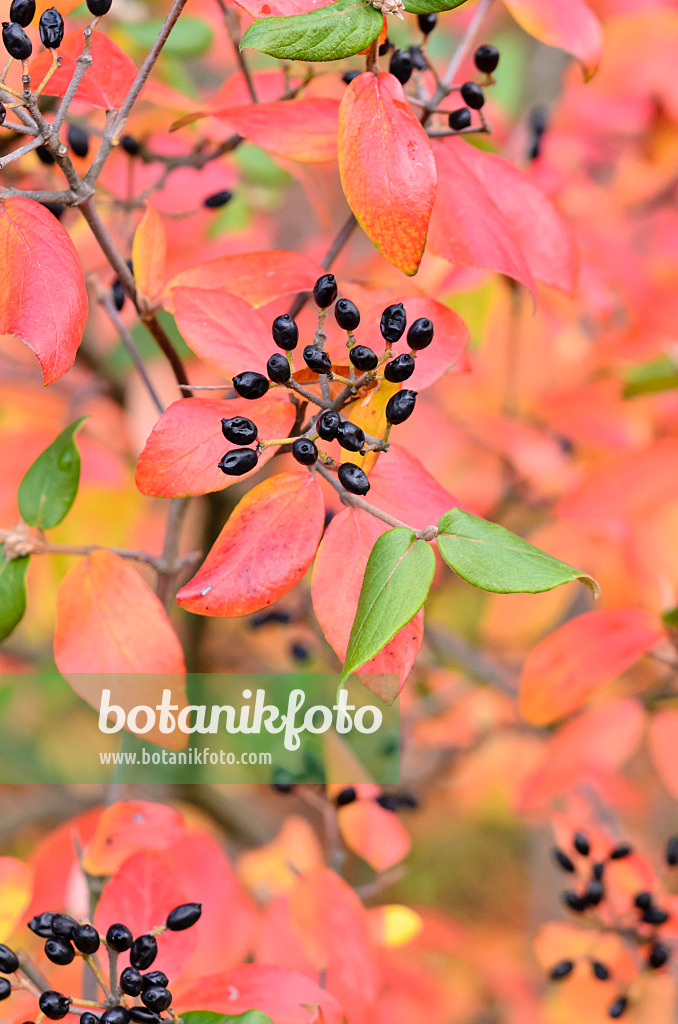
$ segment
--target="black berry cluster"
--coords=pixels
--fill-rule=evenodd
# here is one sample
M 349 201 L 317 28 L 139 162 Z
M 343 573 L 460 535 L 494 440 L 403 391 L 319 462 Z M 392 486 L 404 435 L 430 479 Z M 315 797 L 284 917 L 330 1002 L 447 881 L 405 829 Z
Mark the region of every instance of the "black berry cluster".
M 9 13 L 9 21 L 2 23 L 2 37 L 5 48 L 10 56 L 17 60 L 26 60 L 32 55 L 32 43 L 24 29 L 30 25 L 36 13 L 36 0 L 12 0 Z M 59 48 L 63 39 L 65 27 L 63 17 L 54 6 L 42 12 L 38 25 L 40 38 L 44 47 L 55 51 Z M 105 15 L 110 9 L 113 0 L 87 0 L 87 6 L 91 14 L 98 18 Z M 80 154 L 69 138 L 69 143 L 78 156 L 87 154 Z
M 456 131 L 463 131 L 472 127 L 472 110 L 480 113 L 485 103 L 485 95 L 483 87 L 474 81 L 468 81 L 462 84 L 459 91 L 465 106 L 452 111 L 448 117 L 448 123 L 451 130 Z M 499 49 L 490 44 L 483 44 L 476 49 L 474 56 L 474 62 L 478 71 L 485 75 L 484 85 L 490 85 L 494 83 L 493 74 L 498 65 L 500 57 Z M 481 122 L 485 124 L 482 113 Z
M 319 460 L 338 475 L 339 481 L 346 490 L 358 495 L 365 495 L 371 486 L 363 469 L 354 462 L 345 462 L 339 465 L 316 445 L 316 441 L 337 441 L 344 450 L 363 456 L 373 450 L 385 451 L 391 426 L 405 422 L 415 410 L 417 391 L 403 388 L 389 399 L 385 411 L 387 430 L 383 439 L 369 439 L 361 428 L 343 415 L 341 410 L 356 397 L 360 388 L 375 381 L 385 380 L 392 383 L 404 383 L 414 374 L 416 354 L 430 345 L 434 334 L 434 324 L 426 318 L 418 318 L 410 326 L 405 337 L 410 351 L 393 357 L 392 346 L 402 338 L 407 327 L 407 316 L 402 302 L 390 305 L 381 314 L 380 329 L 386 348 L 381 357 L 368 346 L 358 344 L 353 333 L 360 325 L 361 315 L 355 303 L 345 297 L 337 298 L 337 282 L 332 274 L 324 274 L 315 283 L 312 294 L 318 309 L 318 327 L 313 342 L 302 349 L 305 368 L 318 375 L 324 399 L 318 400 L 321 410 L 296 437 L 268 441 L 260 438 L 256 424 L 249 418 L 238 416 L 222 420 L 223 435 L 236 447 L 225 454 L 218 465 L 226 475 L 238 476 L 253 470 L 264 447 L 290 445 L 293 457 L 302 465 L 311 467 Z M 233 377 L 233 387 L 240 397 L 249 400 L 261 399 L 273 386 L 284 386 L 308 395 L 295 379 L 293 371 L 293 353 L 299 343 L 299 327 L 289 313 L 276 316 L 272 324 L 272 336 L 278 350 L 267 359 L 267 375 L 247 369 Z M 324 347 L 326 337 L 324 325 L 331 306 L 338 326 L 346 331 L 350 377 L 342 377 Z M 334 401 L 329 398 L 329 380 L 345 385 L 341 395 Z

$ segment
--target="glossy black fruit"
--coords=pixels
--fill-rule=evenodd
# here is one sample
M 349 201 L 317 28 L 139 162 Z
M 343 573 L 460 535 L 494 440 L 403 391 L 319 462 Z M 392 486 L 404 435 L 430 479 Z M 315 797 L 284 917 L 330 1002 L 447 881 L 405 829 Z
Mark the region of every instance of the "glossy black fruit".
M 383 42 L 379 44 L 378 49 L 378 56 L 384 56 L 393 48 L 393 44 L 392 44 L 387 36 Z
M 3 22 L 2 36 L 4 46 L 11 57 L 18 60 L 24 60 L 30 58 L 32 51 L 32 43 L 22 27 L 18 23 L 10 22 Z
M 411 354 L 406 353 L 396 357 L 385 365 L 384 370 L 385 379 L 393 383 L 403 382 L 411 377 L 415 368 L 415 360 Z
M 573 845 L 577 852 L 583 856 L 588 856 L 590 852 L 590 843 L 586 834 L 578 830 L 573 837 Z
M 352 348 L 349 353 L 349 358 L 352 364 L 359 370 L 363 372 L 374 370 L 378 364 L 378 357 L 371 348 L 361 345 L 357 345 Z
M 484 93 L 480 86 L 473 82 L 466 82 L 461 87 L 461 97 L 470 109 L 480 110 L 483 106 L 485 102 L 485 98 Z
M 450 112 L 448 119 L 449 128 L 455 131 L 460 131 L 471 126 L 471 115 L 470 111 L 467 107 L 463 107 Z
M 308 466 L 315 464 L 318 458 L 318 450 L 315 444 L 306 438 L 298 438 L 293 442 L 292 449 L 292 455 L 300 464 Z
M 34 916 L 28 924 L 29 929 L 36 934 L 44 938 L 52 937 L 52 931 L 51 924 L 54 914 L 50 912 L 44 912 Z
M 632 854 L 633 850 L 630 844 L 622 842 L 616 845 L 609 854 L 610 859 L 615 860 L 622 859 Z
M 207 208 L 219 208 L 227 204 L 233 197 L 233 193 L 229 189 L 224 189 L 209 196 L 203 200 L 203 206 Z
M 610 972 L 606 965 L 598 961 L 592 961 L 591 967 L 595 978 L 602 981 L 608 980 L 610 976 Z
M 39 29 L 41 41 L 46 48 L 57 49 L 60 45 L 63 39 L 64 31 L 64 22 L 60 13 L 53 7 L 43 12 L 39 22 Z
M 397 342 L 402 336 L 405 330 L 407 321 L 406 314 L 402 303 L 389 305 L 383 312 L 380 321 L 380 327 L 381 333 L 385 340 L 390 344 Z
M 393 813 L 397 813 L 399 805 L 399 802 L 396 794 L 388 793 L 384 793 L 376 798 L 376 802 L 380 807 Z
M 269 390 L 269 381 L 263 374 L 253 371 L 245 371 L 232 378 L 234 388 L 239 395 L 244 399 L 255 400 L 261 398 Z
M 72 1003 L 72 999 L 54 990 L 49 990 L 42 992 L 39 998 L 39 1007 L 42 1013 L 51 1020 L 59 1020 L 66 1016 Z
M 338 428 L 341 422 L 341 416 L 337 411 L 328 410 L 321 415 L 316 422 L 316 428 L 320 438 L 326 441 L 331 441 L 336 438 Z
M 291 370 L 287 357 L 279 352 L 272 354 L 267 363 L 267 372 L 270 380 L 276 383 L 284 383 L 290 379 L 291 375 Z
M 41 163 L 47 166 L 52 166 L 55 162 L 55 158 L 46 146 L 42 145 L 37 147 L 35 151 Z
M 355 801 L 358 796 L 354 787 L 346 787 L 340 791 L 336 798 L 336 806 L 339 807 L 345 806 Z
M 140 145 L 137 139 L 131 135 L 125 134 L 120 139 L 120 145 L 125 152 L 132 156 L 137 156 L 140 151 Z
M 5 999 L 9 997 L 11 993 L 12 989 L 11 982 L 6 978 L 0 978 L 0 1001 Z
M 585 903 L 589 906 L 597 906 L 602 900 L 604 896 L 604 887 L 602 882 L 597 879 L 592 879 L 588 884 L 584 894 Z
M 664 966 L 669 960 L 671 956 L 671 949 L 666 945 L 662 943 L 654 943 L 650 949 L 647 960 L 648 966 L 652 969 L 658 969 Z
M 87 6 L 91 14 L 96 17 L 101 17 L 108 13 L 112 5 L 112 0 L 87 0 Z
M 492 74 L 498 65 L 500 56 L 499 50 L 494 46 L 490 44 L 483 44 L 476 49 L 474 56 L 474 61 L 478 70 L 486 74 Z
M 649 909 L 653 904 L 653 898 L 651 893 L 647 891 L 642 891 L 637 893 L 634 899 L 634 905 L 639 909 L 644 911 Z
M 427 70 L 428 64 L 421 48 L 417 46 L 410 46 L 408 51 L 414 69 L 419 70 Z
M 133 938 L 131 931 L 124 924 L 116 923 L 110 926 L 107 932 L 105 941 L 109 948 L 119 953 L 127 950 L 132 946 Z
M 258 461 L 258 457 L 255 449 L 245 448 L 237 448 L 225 454 L 218 464 L 218 468 L 226 475 L 239 476 L 244 474 L 255 468 Z
M 172 1000 L 172 994 L 166 987 L 158 986 L 152 986 L 143 991 L 141 995 L 141 999 L 148 1008 L 155 1012 L 162 1012 L 170 1007 Z
M 242 416 L 238 416 L 228 419 L 222 419 L 221 423 L 222 427 L 222 432 L 225 438 L 232 443 L 240 445 L 247 445 L 256 441 L 258 433 L 258 429 L 252 420 Z
M 124 305 L 126 297 L 126 293 L 120 280 L 116 278 L 112 286 L 112 297 L 114 305 L 117 311 L 120 312 Z
M 163 971 L 157 970 L 156 971 L 152 971 L 142 976 L 143 988 L 148 988 L 152 986 L 156 986 L 167 987 L 169 982 L 166 974 Z M 196 906 L 196 904 L 188 904 L 188 906 Z M 197 906 L 201 906 L 199 903 Z
M 338 324 L 342 329 L 351 331 L 358 327 L 360 320 L 360 314 L 356 305 L 348 299 L 343 298 L 338 300 L 335 306 L 335 317 Z
M 75 155 L 82 158 L 86 157 L 89 151 L 89 135 L 83 128 L 77 125 L 70 125 L 68 131 L 68 144 Z
M 90 1012 L 86 1011 L 80 1017 L 80 1024 L 99 1024 L 100 1018 L 96 1015 Z
M 51 213 L 58 220 L 60 220 L 66 208 L 63 204 L 56 202 L 42 202 L 41 205 Z
M 365 436 L 363 430 L 359 427 L 347 420 L 342 420 L 337 429 L 337 439 L 342 447 L 347 450 L 354 452 L 359 451 L 363 446 L 365 442 Z
M 658 926 L 665 924 L 669 918 L 669 913 L 654 905 L 644 911 L 642 917 L 643 922 L 651 925 Z
M 339 467 L 338 474 L 338 478 L 343 487 L 348 491 L 357 495 L 363 495 L 367 494 L 370 488 L 370 484 L 366 475 L 362 469 L 353 463 L 344 463 Z
M 129 1013 L 130 1019 L 138 1024 L 158 1024 L 161 1020 L 160 1015 L 145 1007 L 131 1007 Z
M 407 343 L 411 349 L 418 351 L 428 347 L 433 339 L 434 329 L 432 321 L 427 318 L 419 318 L 413 322 L 408 331 L 407 338 Z
M 626 996 L 621 996 L 611 1004 L 608 1009 L 608 1017 L 615 1019 L 620 1018 L 624 1013 L 628 1005 L 628 1000 Z
M 129 1020 L 129 1011 L 126 1007 L 120 1006 L 115 1006 L 106 1010 L 100 1018 L 101 1024 L 126 1024 Z
M 672 867 L 678 865 L 678 836 L 673 836 L 668 840 L 665 857 L 667 865 Z
M 36 4 L 35 0 L 12 0 L 9 15 L 10 21 L 16 23 L 25 28 L 30 24 L 34 17 L 36 12 Z
M 143 988 L 143 981 L 142 976 L 138 970 L 132 967 L 127 967 L 122 971 L 119 981 L 121 990 L 126 994 L 134 997 L 140 994 Z
M 554 981 L 561 980 L 568 976 L 572 971 L 574 967 L 573 961 L 569 960 L 562 960 L 553 967 L 549 973 L 550 979 Z
M 307 345 L 303 351 L 303 357 L 306 364 L 314 372 L 326 374 L 330 373 L 332 364 L 329 355 L 318 347 L 313 345 Z
M 55 914 L 52 919 L 51 926 L 53 935 L 67 939 L 72 939 L 78 927 L 78 922 L 70 916 L 65 914 Z
M 586 900 L 573 890 L 565 890 L 561 896 L 563 904 L 569 909 L 576 913 L 582 913 L 587 908 L 587 904 Z
M 47 958 L 52 962 L 58 965 L 67 965 L 73 961 L 75 953 L 70 941 L 62 937 L 54 937 L 46 941 L 44 951 Z
M 157 955 L 158 950 L 156 937 L 151 934 L 144 934 L 135 939 L 130 950 L 130 961 L 131 965 L 139 970 L 146 970 L 154 961 Z
M 419 28 L 424 35 L 430 34 L 434 29 L 436 27 L 438 15 L 435 13 L 430 13 L 426 14 L 420 14 L 417 18 Z
M 385 416 L 388 423 L 395 424 L 400 424 L 409 418 L 412 414 L 415 408 L 417 392 L 408 389 L 404 389 L 392 396 L 387 404 L 385 412 Z
M 356 70 L 345 72 L 342 76 L 342 80 L 347 86 L 351 82 L 362 73 Z
M 395 76 L 402 85 L 406 84 L 409 80 L 413 71 L 413 64 L 409 52 L 406 50 L 396 49 L 393 54 L 390 61 L 389 68 L 390 73 Z
M 313 289 L 313 297 L 317 305 L 322 309 L 328 308 L 334 301 L 337 295 L 337 285 L 334 275 L 330 274 L 324 274 L 315 283 Z
M 0 972 L 4 974 L 10 974 L 15 972 L 19 966 L 19 961 L 15 952 L 10 948 L 4 944 L 0 944 Z
M 76 930 L 72 940 L 77 949 L 84 954 L 93 954 L 100 948 L 100 937 L 98 932 L 91 924 L 80 924 Z
M 285 313 L 275 318 L 272 325 L 272 334 L 274 342 L 283 350 L 290 351 L 294 349 L 298 342 L 299 333 L 297 324 L 289 314 Z
M 569 856 L 557 847 L 552 848 L 552 856 L 557 865 L 564 871 L 572 873 L 575 871 L 575 865 Z

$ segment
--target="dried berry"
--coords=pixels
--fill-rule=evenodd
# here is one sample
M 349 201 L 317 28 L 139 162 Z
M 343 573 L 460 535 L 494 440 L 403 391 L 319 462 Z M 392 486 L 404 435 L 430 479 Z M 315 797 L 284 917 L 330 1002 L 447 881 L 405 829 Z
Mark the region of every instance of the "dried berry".
M 18 60 L 26 60 L 31 56 L 32 50 L 32 43 L 22 27 L 18 23 L 12 22 L 3 22 L 2 36 L 4 46 L 11 57 Z
M 247 445 L 256 441 L 258 433 L 258 429 L 256 425 L 252 420 L 242 416 L 222 419 L 221 423 L 223 436 L 233 444 L 242 445 Z
M 415 361 L 411 354 L 406 353 L 396 357 L 396 358 L 386 364 L 384 368 L 384 376 L 387 381 L 394 383 L 399 383 L 411 378 L 415 368 Z
M 142 935 L 135 939 L 130 949 L 130 964 L 138 970 L 145 970 L 152 964 L 158 953 L 157 940 L 151 933 Z
M 385 413 L 385 417 L 388 423 L 393 424 L 399 424 L 407 420 L 412 414 L 414 410 L 416 402 L 417 392 L 407 389 L 403 389 L 391 397 L 386 406 Z
M 335 439 L 337 435 L 337 431 L 341 422 L 341 417 L 338 412 L 331 410 L 327 410 L 320 416 L 316 422 L 316 428 L 319 436 L 326 441 L 331 441 Z
M 364 495 L 369 492 L 370 486 L 369 481 L 366 475 L 362 469 L 353 463 L 344 463 L 339 467 L 338 474 L 339 481 L 346 490 L 357 495 Z
M 405 330 L 407 321 L 406 314 L 402 303 L 389 305 L 383 312 L 380 321 L 380 330 L 382 335 L 389 345 L 396 343 L 402 336 Z
M 245 371 L 232 378 L 234 388 L 240 397 L 250 400 L 255 400 L 260 398 L 269 391 L 269 380 L 263 374 L 253 371 Z
M 337 439 L 342 447 L 349 451 L 355 452 L 360 451 L 365 442 L 365 436 L 363 430 L 348 420 L 342 420 L 337 429 Z
M 72 1003 L 72 999 L 54 990 L 47 990 L 42 992 L 39 998 L 39 1007 L 42 1013 L 51 1020 L 59 1020 L 66 1016 Z
M 352 364 L 361 372 L 373 371 L 378 366 L 378 357 L 371 348 L 361 345 L 356 345 L 349 351 L 349 358 Z
M 224 455 L 218 464 L 218 468 L 226 475 L 237 476 L 243 475 L 256 467 L 258 460 L 257 452 L 253 449 L 247 448 L 235 448 Z
M 322 309 L 328 308 L 334 301 L 337 295 L 337 285 L 334 275 L 330 274 L 324 274 L 315 283 L 313 289 L 313 297 L 317 305 Z
M 276 352 L 271 355 L 267 362 L 267 373 L 271 381 L 282 384 L 288 381 L 291 376 L 291 370 L 287 357 L 280 352 Z
M 41 41 L 46 48 L 53 49 L 57 49 L 60 45 L 63 39 L 64 31 L 64 22 L 60 13 L 53 6 L 42 13 L 39 23 L 39 30 Z
M 315 444 L 307 438 L 297 438 L 292 445 L 292 454 L 296 461 L 303 465 L 307 466 L 314 465 L 318 458 L 318 450 Z
M 275 318 L 272 325 L 272 333 L 273 339 L 277 346 L 284 350 L 290 351 L 294 349 L 298 342 L 299 333 L 297 324 L 289 314 L 285 313 Z
M 135 997 L 140 994 L 143 988 L 143 981 L 142 976 L 136 968 L 132 967 L 127 967 L 122 972 L 120 976 L 119 982 L 122 992 L 130 996 Z
M 315 372 L 323 374 L 330 374 L 332 365 L 329 355 L 317 346 L 313 345 L 307 345 L 303 351 L 303 357 L 306 364 L 309 368 Z
M 16 23 L 25 28 L 30 24 L 34 17 L 36 12 L 36 4 L 35 0 L 12 0 L 9 15 L 10 21 Z

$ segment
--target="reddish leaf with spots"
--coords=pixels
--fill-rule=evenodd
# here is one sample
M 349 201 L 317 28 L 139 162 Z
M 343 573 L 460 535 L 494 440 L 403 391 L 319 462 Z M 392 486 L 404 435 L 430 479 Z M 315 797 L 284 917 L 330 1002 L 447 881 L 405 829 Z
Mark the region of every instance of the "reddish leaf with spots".
M 216 111 L 215 116 L 227 123 L 230 129 L 271 153 L 301 163 L 319 163 L 337 160 L 337 130 L 340 104 L 334 99 L 311 98 L 304 99 L 233 107 Z
M 230 517 L 196 576 L 178 592 L 177 603 L 188 611 L 209 616 L 244 616 L 272 604 L 296 585 L 308 569 L 316 553 L 324 525 L 324 501 L 319 484 L 310 474 L 284 473 L 270 478 L 252 489 L 240 502 Z
M 348 203 L 362 228 L 379 250 L 399 269 L 410 276 L 417 272 L 425 247 L 428 227 L 436 191 L 436 170 L 430 140 L 407 100 L 402 86 L 393 75 L 365 72 L 350 83 L 342 99 L 339 115 L 339 165 L 343 190 Z
M 85 328 L 88 305 L 83 271 L 75 248 L 68 234 L 48 210 L 37 203 L 25 198 L 8 198 L 0 203 L 0 251 L 3 255 L 3 271 L 0 283 L 0 334 L 11 334 L 25 342 L 35 353 L 42 368 L 44 383 L 49 384 L 61 377 L 72 365 Z
M 76 99 L 107 110 L 119 108 L 123 104 L 136 77 L 137 68 L 133 60 L 107 35 L 100 31 L 94 31 L 91 38 L 91 49 L 92 63 L 81 80 L 76 93 Z M 46 86 L 45 95 L 62 96 L 68 88 L 76 68 L 76 61 L 83 51 L 83 35 L 81 29 L 65 33 L 59 49 L 61 64 Z M 51 52 L 46 50 L 37 55 L 29 65 L 31 79 L 40 82 L 51 66 Z

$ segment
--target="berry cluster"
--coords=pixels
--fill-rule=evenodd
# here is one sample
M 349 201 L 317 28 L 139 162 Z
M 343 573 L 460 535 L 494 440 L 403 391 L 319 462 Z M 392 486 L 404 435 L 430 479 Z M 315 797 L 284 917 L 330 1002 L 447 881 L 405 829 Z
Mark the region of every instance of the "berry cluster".
M 449 127 L 454 131 L 462 131 L 471 127 L 472 123 L 472 111 L 477 111 L 484 126 L 485 124 L 482 109 L 485 103 L 485 97 L 484 88 L 472 81 L 468 81 L 462 84 L 459 91 L 465 106 L 452 111 L 449 115 L 448 120 Z M 498 65 L 500 57 L 498 49 L 490 44 L 484 44 L 476 49 L 474 56 L 474 62 L 477 69 L 486 76 L 484 85 L 491 85 L 494 81 L 492 76 Z
M 171 1007 L 172 997 L 167 976 L 160 970 L 148 971 L 156 958 L 158 949 L 156 936 L 165 931 L 182 931 L 194 925 L 201 917 L 201 903 L 181 904 L 171 911 L 163 924 L 136 938 L 127 926 L 121 923 L 112 924 L 103 939 L 90 922 L 77 920 L 67 914 L 44 912 L 33 917 L 27 927 L 45 940 L 44 951 L 47 958 L 56 965 L 69 965 L 78 954 L 89 966 L 106 995 L 104 1002 L 94 1003 L 47 989 L 39 994 L 39 1007 L 42 1014 L 50 1020 L 60 1020 L 70 1012 L 72 1006 L 89 1008 L 80 1013 L 81 1024 L 159 1024 L 163 1019 L 161 1015 Z M 113 980 L 117 954 L 129 951 L 130 965 L 120 973 L 117 987 L 108 988 L 101 972 L 97 955 L 102 943 L 108 952 Z M 34 988 L 31 976 L 24 974 L 16 952 L 0 943 L 0 973 L 6 975 L 19 974 L 17 988 Z M 9 979 L 3 976 L 0 980 L 0 1000 L 9 997 L 13 988 Z M 141 1001 L 130 1005 L 127 998 Z M 101 1013 L 92 1012 L 89 1007 Z
M 325 396 L 329 396 L 329 381 L 337 381 L 345 385 L 343 393 L 334 402 L 328 397 L 320 403 L 322 409 L 299 436 L 272 441 L 260 440 L 256 424 L 250 418 L 238 416 L 222 420 L 222 431 L 227 440 L 238 446 L 225 454 L 218 465 L 226 475 L 238 476 L 253 470 L 264 447 L 290 444 L 293 457 L 302 465 L 311 467 L 319 460 L 330 469 L 336 469 L 340 483 L 346 490 L 358 495 L 366 494 L 370 486 L 366 473 L 354 462 L 345 462 L 337 466 L 332 458 L 317 447 L 316 440 L 337 441 L 344 450 L 364 456 L 368 451 L 387 449 L 387 441 L 391 426 L 406 421 L 414 411 L 417 392 L 402 388 L 388 400 L 385 411 L 387 429 L 383 439 L 368 439 L 361 428 L 342 415 L 341 408 L 367 384 L 382 380 L 402 384 L 414 374 L 416 353 L 431 344 L 434 332 L 433 322 L 426 318 L 419 318 L 410 325 L 406 338 L 410 351 L 393 357 L 392 348 L 402 337 L 407 326 L 407 317 L 402 302 L 388 306 L 381 315 L 380 330 L 386 346 L 384 355 L 380 357 L 369 347 L 358 344 L 353 333 L 360 323 L 360 312 L 353 302 L 345 298 L 337 299 L 337 285 L 333 274 L 324 274 L 314 284 L 313 297 L 318 308 L 318 328 L 313 343 L 305 346 L 302 355 L 305 366 L 319 377 Z M 244 399 L 255 400 L 262 397 L 274 386 L 296 387 L 292 364 L 292 354 L 299 342 L 299 328 L 289 313 L 275 317 L 272 326 L 273 341 L 283 351 L 273 353 L 267 363 L 267 376 L 254 371 L 244 371 L 232 378 L 235 391 Z M 324 324 L 328 311 L 333 304 L 336 322 L 347 334 L 350 378 L 340 376 L 324 348 L 325 337 Z
M 2 22 L 2 33 L 3 43 L 10 57 L 23 61 L 28 59 L 32 53 L 32 43 L 24 29 L 32 22 L 36 12 L 36 0 L 12 0 L 9 15 L 9 22 Z M 53 51 L 58 49 L 63 39 L 64 31 L 64 23 L 63 18 L 56 8 L 52 7 L 43 12 L 39 21 L 39 34 L 43 46 Z M 97 18 L 106 14 L 110 9 L 113 0 L 87 0 L 87 6 L 91 14 Z

